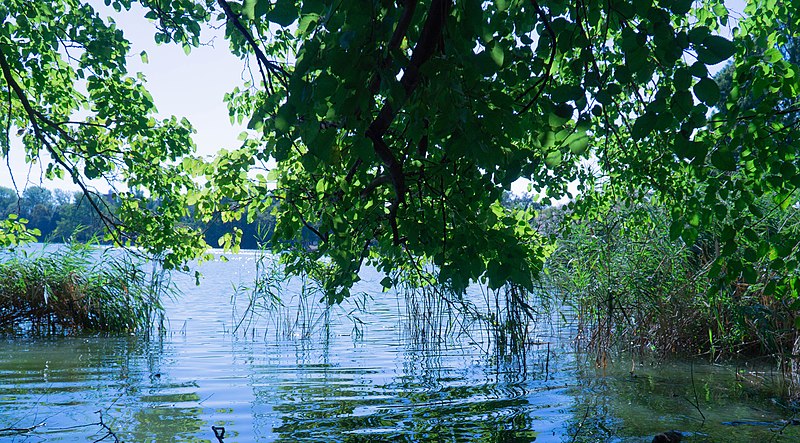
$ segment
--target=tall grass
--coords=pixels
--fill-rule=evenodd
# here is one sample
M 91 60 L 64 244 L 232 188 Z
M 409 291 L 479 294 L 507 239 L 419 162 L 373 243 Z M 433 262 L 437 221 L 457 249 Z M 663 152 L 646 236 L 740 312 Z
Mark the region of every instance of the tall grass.
M 402 299 L 405 310 L 403 319 L 405 336 L 420 349 L 435 348 L 452 342 L 451 338 L 468 337 L 462 341 L 479 346 L 487 356 L 493 356 L 496 362 L 508 362 L 519 364 L 521 370 L 525 370 L 529 350 L 535 346 L 548 345 L 539 339 L 537 329 L 543 321 L 549 321 L 552 297 L 543 287 L 532 292 L 515 285 L 506 285 L 497 289 L 489 289 L 486 284 L 475 283 L 465 292 L 458 292 L 439 282 L 436 267 L 431 266 L 424 268 L 418 267 L 405 271 L 396 271 L 392 276 L 398 296 Z
M 669 215 L 653 203 L 614 207 L 595 219 L 575 221 L 560 235 L 558 248 L 547 264 L 550 281 L 563 295 L 564 300 L 580 315 L 583 344 L 596 352 L 598 365 L 604 366 L 610 349 L 616 347 L 639 353 L 654 353 L 658 355 L 700 355 L 713 359 L 742 356 L 772 356 L 779 359 L 794 358 L 793 344 L 797 334 L 794 325 L 797 309 L 796 298 L 785 298 L 765 292 L 766 284 L 773 278 L 766 263 L 756 266 L 763 271 L 757 284 L 746 284 L 741 279 L 727 282 L 711 271 L 720 255 L 720 244 L 714 226 L 706 227 L 692 246 L 669 238 Z
M 252 335 L 273 336 L 276 340 L 299 339 L 307 340 L 320 335 L 325 339 L 328 333 L 333 311 L 353 323 L 353 337 L 361 336 L 363 324 L 357 314 L 366 311 L 366 294 L 355 294 L 345 303 L 333 305 L 326 302 L 324 284 L 328 270 L 326 263 L 317 263 L 315 271 L 297 276 L 289 276 L 279 258 L 263 247 L 255 251 L 254 266 L 254 277 L 251 282 L 242 283 L 235 287 L 232 299 L 234 325 L 233 334 Z
M 49 246 L 38 252 L 21 252 L 0 256 L 0 330 L 9 333 L 29 332 L 36 333 L 71 333 L 83 331 L 131 332 L 151 332 L 155 326 L 163 328 L 163 309 L 161 301 L 164 296 L 174 295 L 175 290 L 166 273 L 156 264 L 123 251 L 78 244 L 65 246 Z

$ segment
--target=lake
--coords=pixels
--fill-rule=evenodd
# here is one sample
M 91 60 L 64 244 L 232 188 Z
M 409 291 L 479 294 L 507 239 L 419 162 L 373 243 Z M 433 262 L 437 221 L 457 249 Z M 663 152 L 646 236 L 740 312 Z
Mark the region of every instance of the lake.
M 253 252 L 245 252 L 199 265 L 205 277 L 197 287 L 192 275 L 173 276 L 184 296 L 167 302 L 168 332 L 151 339 L 136 336 L 4 337 L 0 343 L 0 428 L 33 428 L 28 432 L 0 432 L 1 442 L 77 442 L 114 441 L 114 435 L 124 442 L 220 442 L 211 426 L 225 429 L 223 443 L 283 441 L 384 441 L 579 442 L 588 441 L 649 442 L 655 434 L 673 429 L 687 433 L 687 441 L 800 441 L 800 427 L 783 421 L 794 417 L 779 398 L 780 376 L 769 364 L 714 365 L 701 361 L 641 362 L 618 356 L 606 370 L 595 369 L 593 357 L 580 353 L 574 344 L 575 326 L 556 312 L 542 313 L 528 339 L 528 351 L 523 359 L 496 357 L 477 324 L 436 343 L 415 340 L 405 319 L 407 306 L 404 297 L 380 289 L 383 276 L 367 268 L 354 292 L 365 294 L 326 313 L 319 305 L 309 303 L 239 324 L 248 298 L 241 294 L 232 304 L 235 286 L 252 284 L 258 259 Z M 283 299 L 296 301 L 303 288 L 299 279 L 285 285 Z

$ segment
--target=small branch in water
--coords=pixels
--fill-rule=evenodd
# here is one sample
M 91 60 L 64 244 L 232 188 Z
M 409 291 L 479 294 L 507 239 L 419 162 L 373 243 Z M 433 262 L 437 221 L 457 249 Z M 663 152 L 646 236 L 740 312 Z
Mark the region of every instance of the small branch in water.
M 586 409 L 585 413 L 581 421 L 578 425 L 575 434 L 572 436 L 571 443 L 574 443 L 577 439 L 588 417 L 591 406 L 587 406 Z
M 694 404 L 690 401 L 689 401 L 698 411 L 702 418 L 702 423 L 706 422 L 706 418 L 699 406 L 699 400 L 694 380 L 693 361 L 690 366 L 691 381 L 695 400 Z
M 113 438 L 115 443 L 121 443 L 121 441 L 118 437 L 108 425 L 104 423 L 103 416 L 103 410 L 99 410 L 95 412 L 99 414 L 100 421 L 97 424 L 107 431 L 106 435 L 96 440 L 92 443 L 97 443 L 101 441 L 105 440 L 109 437 Z
M 225 434 L 225 429 L 224 427 L 220 427 L 212 426 L 212 430 L 219 443 L 224 443 L 223 439 Z
M 24 428 L 12 428 L 12 427 L 0 429 L 0 435 L 13 434 L 22 434 L 30 432 L 34 430 L 39 427 L 46 425 L 45 421 L 30 427 Z

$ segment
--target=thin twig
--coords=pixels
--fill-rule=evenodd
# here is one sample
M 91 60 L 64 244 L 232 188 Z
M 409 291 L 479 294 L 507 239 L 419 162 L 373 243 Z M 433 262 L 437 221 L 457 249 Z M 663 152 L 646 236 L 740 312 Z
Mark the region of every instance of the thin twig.
M 224 427 L 220 427 L 212 426 L 212 430 L 219 443 L 224 443 L 223 439 L 225 434 L 225 429 Z
M 591 407 L 587 405 L 585 413 L 581 421 L 578 425 L 574 435 L 572 437 L 571 442 L 574 443 L 576 440 L 588 416 L 590 408 Z
M 259 44 L 255 40 L 250 32 L 242 23 L 237 15 L 232 10 L 227 1 L 223 0 L 218 0 L 218 3 L 223 10 L 227 18 L 246 40 L 255 54 L 260 66 L 266 67 L 270 74 L 275 75 L 284 87 L 287 87 L 287 83 L 289 75 L 287 71 L 277 63 L 268 59 L 262 50 Z M 269 84 L 265 80 L 265 85 Z
M 695 384 L 693 366 L 693 361 L 690 365 L 691 380 L 695 402 L 693 405 L 698 411 L 702 418 L 702 423 L 706 422 L 706 418 L 699 406 L 699 400 Z

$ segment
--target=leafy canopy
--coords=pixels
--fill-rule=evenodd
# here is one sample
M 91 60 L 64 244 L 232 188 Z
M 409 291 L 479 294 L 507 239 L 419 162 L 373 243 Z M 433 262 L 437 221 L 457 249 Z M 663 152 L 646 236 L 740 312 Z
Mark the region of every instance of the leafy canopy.
M 782 116 L 797 112 L 798 67 L 785 57 L 787 45 L 798 31 L 796 2 L 750 1 L 742 19 L 734 22 L 721 0 L 692 1 L 430 0 L 305 0 L 149 0 L 140 2 L 156 25 L 156 41 L 181 43 L 187 50 L 198 44 L 201 24 L 224 25 L 230 49 L 251 65 L 252 81 L 234 88 L 226 98 L 232 119 L 248 123 L 249 133 L 241 146 L 206 162 L 192 156 L 191 127 L 184 120 L 152 118 L 153 105 L 139 78 L 126 74 L 125 59 L 129 45 L 115 25 L 78 0 L 9 1 L 0 4 L 0 65 L 4 69 L 0 89 L 10 102 L 4 137 L 7 153 L 10 126 L 20 130 L 30 159 L 46 151 L 53 160 L 48 172 L 68 175 L 81 185 L 85 179 L 111 175 L 161 201 L 158 209 L 142 211 L 143 203 L 134 194 L 120 191 L 121 207 L 113 231 L 166 256 L 175 265 L 206 246 L 179 222 L 191 205 L 201 217 L 228 220 L 274 210 L 277 221 L 271 247 L 282 254 L 290 272 L 324 268 L 328 302 L 342 301 L 366 261 L 386 270 L 424 271 L 435 265 L 437 280 L 459 293 L 472 281 L 484 280 L 493 288 L 509 283 L 530 288 L 551 248 L 529 225 L 533 212 L 501 206 L 502 193 L 519 177 L 530 179 L 532 188 L 546 190 L 545 202 L 564 195 L 570 182 L 579 181 L 582 194 L 573 209 L 587 216 L 610 202 L 651 196 L 671 208 L 671 237 L 692 245 L 703 225 L 723 224 L 725 254 L 717 264 L 719 275 L 753 280 L 755 263 L 765 258 L 782 278 L 775 289 L 794 289 L 798 238 L 758 231 L 764 211 L 755 201 L 770 201 L 767 211 L 792 211 L 800 178 L 797 168 L 796 126 Z M 732 62 L 731 89 L 723 91 L 709 71 L 722 62 Z M 267 177 L 247 174 L 254 165 L 274 160 L 278 163 Z M 314 232 L 319 247 L 304 248 L 303 232 Z M 758 241 L 748 250 L 738 251 L 741 236 Z M 116 9 L 129 9 L 131 0 L 105 1 Z M 742 108 L 745 97 L 761 97 L 756 107 Z M 222 241 L 235 249 L 236 231 Z

